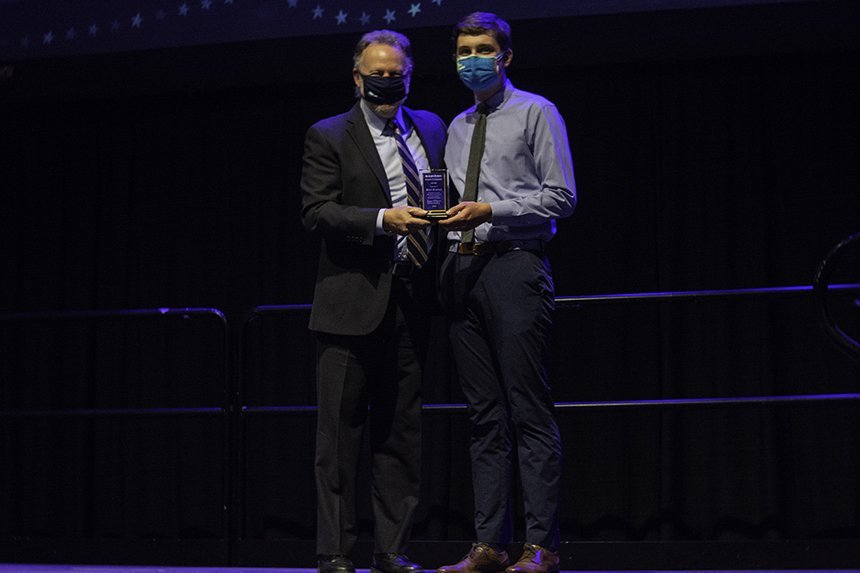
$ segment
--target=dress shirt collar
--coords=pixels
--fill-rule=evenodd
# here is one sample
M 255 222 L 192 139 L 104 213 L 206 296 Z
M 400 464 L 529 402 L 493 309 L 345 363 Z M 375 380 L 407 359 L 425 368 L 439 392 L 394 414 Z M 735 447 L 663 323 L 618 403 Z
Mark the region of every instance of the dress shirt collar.
M 373 111 L 365 99 L 360 99 L 360 106 L 366 122 L 371 131 L 374 136 L 379 136 L 383 134 L 389 119 L 381 117 L 375 113 Z M 408 137 L 411 127 L 404 114 L 401 105 L 398 109 L 394 117 L 397 121 L 404 131 L 403 136 Z
M 504 107 L 505 103 L 509 100 L 514 90 L 514 87 L 508 78 L 500 89 L 489 98 L 485 102 L 489 108 L 488 113 Z M 477 104 L 481 102 L 476 99 L 475 109 L 470 111 L 477 111 Z

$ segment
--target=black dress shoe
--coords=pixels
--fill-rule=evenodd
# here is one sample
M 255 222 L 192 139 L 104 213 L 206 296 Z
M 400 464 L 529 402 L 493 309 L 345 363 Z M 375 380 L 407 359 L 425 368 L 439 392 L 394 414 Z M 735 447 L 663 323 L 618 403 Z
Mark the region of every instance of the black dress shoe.
M 373 555 L 371 567 L 371 573 L 423 573 L 423 569 L 420 565 L 410 562 L 408 558 L 404 555 L 396 553 L 377 553 Z
M 355 573 L 356 569 L 352 561 L 343 555 L 318 555 L 318 573 Z

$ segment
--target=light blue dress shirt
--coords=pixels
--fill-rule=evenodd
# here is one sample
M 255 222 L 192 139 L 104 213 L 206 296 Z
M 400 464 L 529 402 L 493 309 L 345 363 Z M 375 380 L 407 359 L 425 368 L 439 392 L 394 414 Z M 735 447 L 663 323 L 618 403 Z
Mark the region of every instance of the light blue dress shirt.
M 372 137 L 387 177 L 391 194 L 392 206 L 397 207 L 407 205 L 407 194 L 405 177 L 403 173 L 401 160 L 394 137 L 384 132 L 388 119 L 376 115 L 364 99 L 361 99 L 360 106 Z M 398 109 L 395 118 L 400 126 L 407 130 L 404 138 L 419 171 L 429 169 L 429 162 L 420 138 L 412 125 L 404 121 L 404 115 L 402 109 Z M 398 235 L 393 260 L 407 261 L 406 251 L 407 247 L 406 235 Z M 379 210 L 377 217 L 376 233 L 380 235 L 385 234 L 382 224 L 384 208 Z M 428 242 L 428 252 L 431 246 Z
M 492 204 L 493 220 L 475 228 L 475 240 L 479 242 L 509 240 L 551 239 L 555 233 L 555 219 L 569 216 L 573 211 L 577 200 L 572 158 L 565 124 L 555 105 L 540 96 L 516 89 L 508 79 L 503 88 L 488 100 L 490 111 L 487 117 L 485 148 L 479 177 L 477 200 Z M 455 190 L 462 196 L 472 136 L 477 115 L 475 105 L 457 116 L 449 127 L 445 155 L 446 164 Z M 459 240 L 459 232 L 449 232 L 448 239 Z

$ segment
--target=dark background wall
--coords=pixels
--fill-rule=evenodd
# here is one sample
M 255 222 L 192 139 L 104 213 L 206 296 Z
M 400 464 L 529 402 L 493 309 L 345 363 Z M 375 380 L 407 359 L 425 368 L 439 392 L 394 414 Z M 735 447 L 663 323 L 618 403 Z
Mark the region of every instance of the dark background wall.
M 860 62 L 860 12 L 854 1 L 793 4 L 515 21 L 513 83 L 554 100 L 568 124 L 581 202 L 573 218 L 561 222 L 551 251 L 558 295 L 808 285 L 827 250 L 860 227 L 860 117 L 856 71 Z M 356 36 L 336 35 L 18 62 L 0 85 L 3 112 L 0 136 L 0 312 L 215 306 L 237 326 L 255 305 L 311 302 L 316 247 L 299 227 L 299 182 L 304 131 L 312 122 L 353 105 L 349 60 Z M 7 540 L 109 539 L 132 543 L 148 540 L 221 540 L 237 531 L 245 540 L 313 539 L 312 416 L 258 415 L 242 419 L 243 458 L 235 476 L 219 415 L 123 417 L 15 417 L 14 412 L 83 408 L 220 407 L 225 403 L 222 333 L 213 319 L 182 316 L 140 320 L 0 321 L 0 537 Z M 566 541 L 855 540 L 860 536 L 860 426 L 856 405 L 561 413 L 566 450 L 563 536 Z M 811 297 L 770 300 L 592 306 L 558 311 L 552 374 L 556 400 L 573 401 L 857 392 L 859 368 L 830 344 L 819 330 Z M 241 369 L 245 405 L 312 405 L 312 344 L 300 314 L 262 317 L 247 329 Z M 466 423 L 462 416 L 427 415 L 424 500 L 415 537 L 426 540 L 471 539 Z M 417 66 L 409 103 L 450 119 L 471 101 L 451 69 L 448 26 L 410 29 Z M 463 401 L 448 376 L 443 325 L 434 322 L 439 360 L 428 374 L 427 402 Z M 240 521 L 227 524 L 222 502 L 233 477 Z M 848 329 L 859 327 L 850 299 L 838 311 Z M 839 271 L 837 280 L 858 282 L 856 258 Z M 309 565 L 310 555 L 296 555 L 292 564 Z

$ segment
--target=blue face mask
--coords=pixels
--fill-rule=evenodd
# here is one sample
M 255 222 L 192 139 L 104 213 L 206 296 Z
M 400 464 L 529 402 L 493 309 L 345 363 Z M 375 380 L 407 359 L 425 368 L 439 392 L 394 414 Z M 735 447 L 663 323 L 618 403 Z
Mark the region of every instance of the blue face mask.
M 500 67 L 505 55 L 506 54 L 502 53 L 494 57 L 479 56 L 475 55 L 462 57 L 457 59 L 457 71 L 462 82 L 471 90 L 475 92 L 485 91 L 493 86 L 499 78 L 496 68 L 497 63 Z

